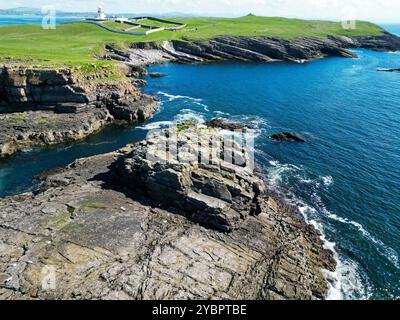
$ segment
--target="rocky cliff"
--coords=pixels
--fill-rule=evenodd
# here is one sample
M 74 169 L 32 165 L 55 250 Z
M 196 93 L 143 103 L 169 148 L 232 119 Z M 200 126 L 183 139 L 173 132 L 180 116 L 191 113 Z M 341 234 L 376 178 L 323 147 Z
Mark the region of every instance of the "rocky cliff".
M 341 36 L 331 36 L 324 39 L 318 38 L 294 39 L 288 40 L 276 38 L 260 37 L 230 37 L 222 36 L 210 41 L 191 42 L 183 41 L 173 41 L 173 45 L 176 50 L 185 53 L 208 60 L 240 60 L 261 62 L 286 61 L 303 62 L 323 57 L 330 56 L 350 58 L 357 57 L 356 53 L 347 50 L 351 48 L 363 48 L 375 50 L 395 51 L 400 50 L 400 38 L 389 33 L 379 37 L 362 37 L 352 38 Z
M 262 179 L 248 168 L 248 151 L 219 145 L 221 152 L 211 153 L 209 165 L 193 158 L 193 151 L 199 151 L 196 139 L 199 129 L 193 127 L 188 130 L 176 130 L 170 135 L 154 134 L 145 141 L 116 152 L 79 160 L 67 167 L 43 176 L 44 186 L 40 191 L 0 200 L 0 299 L 281 299 L 324 299 L 330 286 L 323 270 L 335 270 L 335 262 L 330 251 L 324 249 L 318 231 L 304 223 L 296 209 L 286 206 L 276 197 L 265 192 Z M 173 148 L 166 150 L 159 147 L 168 139 L 174 135 L 180 150 L 176 156 L 186 159 L 176 164 Z M 200 128 L 213 136 L 220 141 L 220 133 L 215 129 Z M 226 154 L 234 155 L 238 162 L 226 162 Z M 200 151 L 204 155 L 206 151 L 200 142 Z
M 89 134 L 95 132 L 114 120 L 122 120 L 130 122 L 144 121 L 156 111 L 157 103 L 155 98 L 143 94 L 135 87 L 130 78 L 123 75 L 113 81 L 106 68 L 87 74 L 79 68 L 38 68 L 8 65 L 2 65 L 0 69 L 0 121 L 2 128 L 0 135 L 0 157 L 10 155 L 17 151 L 33 145 L 52 144 L 63 142 L 70 142 L 83 138 Z M 126 72 L 132 72 L 129 68 Z
M 348 49 L 355 48 L 362 48 L 374 50 L 393 51 L 400 50 L 400 38 L 389 33 L 385 33 L 381 36 L 373 36 L 359 37 L 331 36 L 324 38 L 304 38 L 286 39 L 266 37 L 243 37 L 221 36 L 205 41 L 196 41 L 174 40 L 171 44 L 165 43 L 160 46 L 154 43 L 150 44 L 132 44 L 130 49 L 122 52 L 109 47 L 111 54 L 107 57 L 136 64 L 141 63 L 156 63 L 168 60 L 173 60 L 185 63 L 189 62 L 230 60 L 264 62 L 284 61 L 299 62 L 304 62 L 324 57 L 340 57 L 353 58 L 358 56 Z M 149 55 L 146 59 L 146 49 Z

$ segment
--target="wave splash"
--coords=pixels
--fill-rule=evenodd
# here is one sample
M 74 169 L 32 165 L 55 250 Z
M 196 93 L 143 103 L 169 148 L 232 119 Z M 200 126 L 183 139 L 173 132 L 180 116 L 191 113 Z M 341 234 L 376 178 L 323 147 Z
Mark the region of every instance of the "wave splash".
M 300 212 L 307 223 L 313 225 L 321 234 L 321 238 L 326 249 L 331 249 L 334 253 L 334 257 L 337 263 L 337 268 L 335 272 L 323 271 L 331 285 L 327 299 L 331 300 L 354 299 L 369 299 L 372 291 L 369 281 L 360 270 L 360 266 L 354 261 L 349 259 L 338 253 L 336 243 L 328 240 L 325 230 L 325 226 L 321 220 L 329 211 L 323 206 L 327 212 L 321 212 L 321 203 L 315 202 L 311 205 L 307 203 L 292 192 L 288 191 L 284 188 L 285 183 L 289 176 L 298 180 L 299 184 L 312 184 L 318 188 L 319 186 L 329 187 L 335 182 L 331 176 L 318 177 L 314 178 L 304 177 L 305 169 L 300 166 L 289 164 L 282 164 L 278 161 L 274 160 L 268 160 L 269 167 L 266 170 L 267 174 L 266 178 L 272 187 L 283 191 L 287 196 L 289 202 L 293 205 L 297 206 Z M 357 222 L 346 219 L 343 219 L 347 223 L 359 225 Z M 329 218 L 334 215 L 330 213 Z M 260 156 L 266 156 L 265 154 Z

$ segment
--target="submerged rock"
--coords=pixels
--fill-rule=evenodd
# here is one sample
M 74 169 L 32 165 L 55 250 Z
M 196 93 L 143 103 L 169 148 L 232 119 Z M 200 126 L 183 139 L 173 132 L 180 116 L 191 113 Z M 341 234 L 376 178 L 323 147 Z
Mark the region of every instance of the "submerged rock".
M 149 73 L 149 76 L 153 78 L 158 78 L 165 77 L 168 75 L 161 73 Z
M 380 72 L 400 72 L 400 68 L 386 69 L 388 68 L 378 68 L 377 71 Z
M 272 134 L 270 138 L 273 140 L 280 142 L 286 142 L 284 141 L 293 142 L 303 142 L 301 143 L 307 142 L 302 137 L 295 133 L 284 132 L 282 133 Z

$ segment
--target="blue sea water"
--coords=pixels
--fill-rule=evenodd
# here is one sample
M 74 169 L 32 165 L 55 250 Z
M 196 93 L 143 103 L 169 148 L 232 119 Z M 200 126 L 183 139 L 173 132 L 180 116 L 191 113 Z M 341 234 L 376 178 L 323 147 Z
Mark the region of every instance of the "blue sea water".
M 166 73 L 166 78 L 148 78 L 149 84 L 144 89 L 147 93 L 157 95 L 161 100 L 159 112 L 150 120 L 138 127 L 126 126 L 111 126 L 99 133 L 72 145 L 28 150 L 0 163 L 0 197 L 26 191 L 36 187 L 31 177 L 46 169 L 65 165 L 77 158 L 111 151 L 144 137 L 149 129 L 166 126 L 171 120 L 188 119 L 207 120 L 217 116 L 254 124 L 258 132 L 255 148 L 257 161 L 264 167 L 268 182 L 286 195 L 287 199 L 298 206 L 306 219 L 321 230 L 326 241 L 326 246 L 334 249 L 339 263 L 337 273 L 329 276 L 337 279 L 331 291 L 331 298 L 358 299 L 400 299 L 400 73 L 382 73 L 374 71 L 380 67 L 389 68 L 400 67 L 400 53 L 384 53 L 356 49 L 359 59 L 328 58 L 305 64 L 276 63 L 267 64 L 225 63 L 198 65 L 184 65 L 168 64 L 149 67 L 150 71 Z M 306 144 L 276 143 L 268 138 L 270 134 L 283 131 L 300 132 L 307 140 Z M 400 34 L 400 26 L 384 26 L 390 31 Z
M 40 24 L 42 23 L 43 17 L 38 15 L 28 15 L 24 16 L 16 15 L 0 15 L 0 26 L 3 25 L 8 25 L 29 24 Z M 56 23 L 59 24 L 79 21 L 82 20 L 82 17 L 76 17 L 70 16 L 68 17 L 56 16 Z

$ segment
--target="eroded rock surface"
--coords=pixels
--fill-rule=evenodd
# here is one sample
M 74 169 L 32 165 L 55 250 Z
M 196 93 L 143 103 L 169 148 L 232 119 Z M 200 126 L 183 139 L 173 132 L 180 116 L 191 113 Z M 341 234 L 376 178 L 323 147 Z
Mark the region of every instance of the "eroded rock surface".
M 221 163 L 197 168 L 189 163 L 188 184 L 182 184 L 185 170 L 172 169 L 173 164 L 158 168 L 154 161 L 147 164 L 142 156 L 144 149 L 153 143 L 148 140 L 116 152 L 79 160 L 67 167 L 47 174 L 41 191 L 0 200 L 0 299 L 248 299 L 323 299 L 328 292 L 328 284 L 322 269 L 335 270 L 335 264 L 330 251 L 324 249 L 318 233 L 314 228 L 305 224 L 296 210 L 285 205 L 276 197 L 262 192 L 262 184 L 257 176 L 243 173 L 245 179 L 235 180 L 244 167 L 235 164 L 229 176 L 221 167 Z M 198 196 L 208 196 L 215 200 L 219 197 L 228 204 L 219 212 L 208 211 L 214 204 L 203 207 L 204 218 L 234 210 L 241 213 L 240 218 L 220 220 L 231 228 L 224 233 L 213 224 L 202 225 L 191 219 L 192 212 L 198 212 L 197 200 L 190 206 L 185 197 L 191 192 Z M 151 182 L 175 181 L 180 188 L 170 188 L 154 197 L 149 194 L 158 189 L 151 186 Z M 254 197 L 262 201 L 261 210 L 251 210 Z M 251 184 L 260 183 L 257 193 Z M 171 170 L 175 171 L 170 178 L 164 179 Z M 249 198 L 239 194 L 249 192 Z M 178 195 L 176 201 L 172 200 L 174 193 Z M 132 180 L 128 185 L 121 181 Z M 213 180 L 220 187 L 215 189 Z

